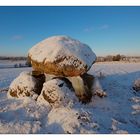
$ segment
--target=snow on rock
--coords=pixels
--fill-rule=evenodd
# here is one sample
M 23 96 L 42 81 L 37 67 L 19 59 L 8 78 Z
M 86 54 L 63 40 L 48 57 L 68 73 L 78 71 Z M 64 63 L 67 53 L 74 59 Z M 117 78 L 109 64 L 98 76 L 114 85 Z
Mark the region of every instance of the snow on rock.
M 134 104 L 136 105 L 132 105 L 132 108 L 135 110 L 139 110 L 140 112 L 140 105 L 138 104 Z
M 106 92 L 104 91 L 103 90 L 101 86 L 98 78 L 96 77 L 94 80 L 93 86 L 92 90 L 94 95 L 96 95 L 100 97 L 104 97 L 107 96 Z
M 140 78 L 134 81 L 133 89 L 137 91 L 140 91 Z
M 84 44 L 77 40 L 71 38 L 67 36 L 52 36 L 54 37 L 50 37 L 40 42 L 36 45 L 32 47 L 29 51 L 28 55 L 31 60 L 32 65 L 34 69 L 45 72 L 45 73 L 57 75 L 62 76 L 77 76 L 87 72 L 95 61 L 96 60 L 96 56 L 94 52 L 90 49 L 88 45 Z
M 46 100 L 45 99 L 43 95 L 41 94 L 40 94 L 37 99 L 37 103 L 40 105 L 43 105 L 50 106 L 49 102 Z
M 131 100 L 136 103 L 140 103 L 140 97 L 132 97 Z
M 37 101 L 41 103 L 45 103 L 48 104 L 48 103 L 54 106 L 59 106 L 61 105 L 66 106 L 70 104 L 75 100 L 76 100 L 76 97 L 71 84 L 66 78 L 56 78 L 51 80 L 50 80 L 46 82 L 43 84 L 43 88 L 41 92 L 41 94 L 38 98 Z
M 33 75 L 29 72 L 22 72 L 11 84 L 10 86 L 7 94 L 9 98 L 16 98 L 31 97 L 35 99 L 37 99 L 38 95 L 39 94 L 40 94 L 44 80 L 45 80 L 45 77 L 43 76 L 39 77 L 41 78 L 37 77 L 31 76 Z
M 79 129 L 80 124 L 77 118 L 78 118 L 78 112 L 73 109 L 68 108 L 64 107 L 60 107 L 62 108 L 56 108 L 52 109 L 48 115 L 48 123 L 49 125 L 56 124 L 60 126 L 61 126 L 61 127 L 65 134 L 66 133 L 77 133 L 78 127 Z
M 80 124 L 80 128 L 79 129 L 81 134 L 85 133 L 88 134 L 93 134 L 98 132 L 96 131 L 100 129 L 100 128 L 99 124 L 95 122 L 93 118 L 94 116 L 95 115 L 91 114 L 91 112 L 84 108 L 80 108 L 79 110 L 78 108 L 79 115 L 78 113 L 78 118 L 76 119 L 78 119 Z

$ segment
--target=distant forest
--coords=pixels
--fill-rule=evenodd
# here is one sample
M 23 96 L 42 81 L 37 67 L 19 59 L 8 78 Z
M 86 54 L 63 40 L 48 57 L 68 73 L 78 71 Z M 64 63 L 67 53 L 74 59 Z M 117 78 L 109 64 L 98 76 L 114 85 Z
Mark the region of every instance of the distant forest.
M 7 60 L 16 62 L 14 65 L 15 68 L 26 67 L 31 67 L 31 63 L 29 59 L 27 58 L 29 57 L 10 57 L 4 56 L 0 56 L 0 60 Z M 21 61 L 25 61 L 24 64 L 19 62 Z
M 104 57 L 100 56 L 97 57 L 96 62 L 104 62 L 115 61 L 119 61 L 132 62 L 140 62 L 140 56 L 127 56 L 118 54 L 116 55 L 109 55 Z
M 4 56 L 0 56 L 0 60 L 9 60 L 14 61 L 23 60 L 27 60 L 27 57 L 14 57 Z

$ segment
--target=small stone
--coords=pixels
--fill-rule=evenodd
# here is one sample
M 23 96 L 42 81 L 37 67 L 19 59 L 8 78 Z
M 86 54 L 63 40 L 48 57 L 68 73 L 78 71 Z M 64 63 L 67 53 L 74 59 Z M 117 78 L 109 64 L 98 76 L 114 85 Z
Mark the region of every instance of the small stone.
M 133 89 L 136 91 L 140 91 L 140 78 L 134 81 Z

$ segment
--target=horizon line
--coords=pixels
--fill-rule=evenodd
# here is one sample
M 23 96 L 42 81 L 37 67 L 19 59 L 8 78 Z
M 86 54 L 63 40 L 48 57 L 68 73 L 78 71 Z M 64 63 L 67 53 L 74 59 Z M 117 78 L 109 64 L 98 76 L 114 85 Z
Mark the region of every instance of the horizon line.
M 119 54 L 116 54 L 112 55 L 114 54 L 102 55 L 96 55 L 97 57 L 101 57 L 114 56 L 119 55 L 129 57 L 140 57 L 140 55 L 127 55 L 121 54 L 117 53 Z M 20 55 L 22 56 L 10 55 L 0 55 L 0 57 L 27 57 L 29 56 L 25 56 L 24 54 L 24 56 Z

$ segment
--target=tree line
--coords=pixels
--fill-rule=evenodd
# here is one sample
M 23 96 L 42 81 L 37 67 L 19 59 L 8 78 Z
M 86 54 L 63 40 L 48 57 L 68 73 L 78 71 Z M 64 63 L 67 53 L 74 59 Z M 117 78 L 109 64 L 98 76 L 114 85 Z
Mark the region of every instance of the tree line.
M 110 55 L 103 57 L 102 56 L 100 57 L 101 56 L 97 57 L 96 63 L 97 62 L 103 62 L 116 61 L 122 61 L 135 62 L 140 62 L 140 56 L 127 56 L 118 54 L 116 55 Z
M 14 61 L 23 60 L 27 60 L 27 57 L 14 57 L 4 56 L 0 56 L 0 60 L 9 60 Z

